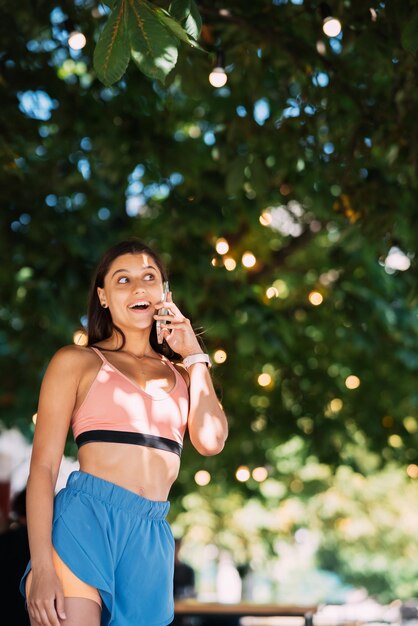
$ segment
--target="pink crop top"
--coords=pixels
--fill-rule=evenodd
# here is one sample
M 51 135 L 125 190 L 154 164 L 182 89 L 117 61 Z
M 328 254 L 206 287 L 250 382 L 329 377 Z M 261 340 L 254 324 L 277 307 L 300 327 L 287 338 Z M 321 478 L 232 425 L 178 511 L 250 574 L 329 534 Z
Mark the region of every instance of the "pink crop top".
M 189 404 L 189 395 L 187 385 L 182 376 L 165 356 L 160 355 L 162 360 L 174 371 L 176 380 L 174 386 L 170 392 L 161 391 L 161 397 L 154 397 L 147 393 L 109 362 L 98 348 L 90 348 L 101 358 L 102 364 L 83 402 L 74 415 L 71 422 L 74 438 L 78 447 L 90 442 L 108 442 L 137 444 L 169 451 L 181 455 L 183 439 L 186 428 Z

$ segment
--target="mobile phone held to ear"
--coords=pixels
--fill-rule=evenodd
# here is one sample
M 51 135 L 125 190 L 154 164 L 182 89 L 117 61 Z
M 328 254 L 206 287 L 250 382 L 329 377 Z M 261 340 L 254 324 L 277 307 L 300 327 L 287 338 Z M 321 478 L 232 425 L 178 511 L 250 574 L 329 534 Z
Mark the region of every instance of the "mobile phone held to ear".
M 157 340 L 159 344 L 163 344 L 163 338 L 162 333 L 163 325 L 167 324 L 167 321 L 163 320 L 157 320 L 156 322 Z M 163 281 L 163 292 L 162 299 L 165 301 L 170 290 L 168 281 Z M 164 307 L 158 310 L 158 315 L 168 315 L 169 311 L 167 308 Z

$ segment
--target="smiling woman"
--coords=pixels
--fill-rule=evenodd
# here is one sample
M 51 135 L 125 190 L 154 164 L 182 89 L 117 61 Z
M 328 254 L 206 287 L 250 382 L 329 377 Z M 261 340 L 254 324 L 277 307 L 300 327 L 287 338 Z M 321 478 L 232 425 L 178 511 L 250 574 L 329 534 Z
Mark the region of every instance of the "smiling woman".
M 107 251 L 98 265 L 91 287 L 88 314 L 88 345 L 62 347 L 51 360 L 42 383 L 28 485 L 28 523 L 31 558 L 21 581 L 21 591 L 26 597 L 32 626 L 57 626 L 64 617 L 66 626 L 96 626 L 116 623 L 120 626 L 163 626 L 173 620 L 173 587 L 174 541 L 166 516 L 169 509 L 168 494 L 178 474 L 184 434 L 188 427 L 192 444 L 203 455 L 217 454 L 222 450 L 227 434 L 227 420 L 214 390 L 208 366 L 209 358 L 204 352 L 190 324 L 173 301 L 171 291 L 164 297 L 163 284 L 167 279 L 167 272 L 155 251 L 136 239 L 118 244 Z M 69 425 L 79 449 L 80 470 L 72 473 L 65 488 L 53 495 Z M 171 322 L 162 328 L 162 345 L 157 342 L 156 321 Z

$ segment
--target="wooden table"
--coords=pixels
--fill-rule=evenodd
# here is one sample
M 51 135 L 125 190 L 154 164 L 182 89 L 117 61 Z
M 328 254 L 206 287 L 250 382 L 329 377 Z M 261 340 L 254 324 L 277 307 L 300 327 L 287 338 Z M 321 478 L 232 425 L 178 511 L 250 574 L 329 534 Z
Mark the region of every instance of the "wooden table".
M 250 616 L 269 616 L 292 617 L 303 617 L 305 621 L 305 626 L 313 626 L 313 616 L 317 610 L 318 606 L 300 606 L 252 603 L 246 602 L 230 604 L 231 603 L 202 602 L 195 600 L 177 600 L 175 603 L 175 614 L 186 616 L 233 616 L 239 617 Z

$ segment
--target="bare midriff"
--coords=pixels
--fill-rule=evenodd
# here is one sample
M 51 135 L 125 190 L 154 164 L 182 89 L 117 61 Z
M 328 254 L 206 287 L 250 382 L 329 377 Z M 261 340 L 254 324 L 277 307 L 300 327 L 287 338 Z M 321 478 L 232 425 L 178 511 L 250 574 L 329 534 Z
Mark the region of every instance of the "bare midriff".
M 180 459 L 178 455 L 173 453 L 143 446 L 104 442 L 92 442 L 81 447 L 78 456 L 81 471 L 88 473 L 118 485 L 151 500 L 166 501 L 173 483 L 178 475 L 180 464 Z

